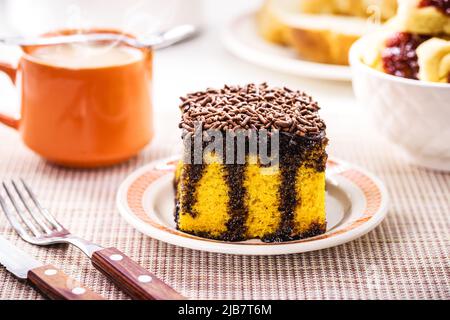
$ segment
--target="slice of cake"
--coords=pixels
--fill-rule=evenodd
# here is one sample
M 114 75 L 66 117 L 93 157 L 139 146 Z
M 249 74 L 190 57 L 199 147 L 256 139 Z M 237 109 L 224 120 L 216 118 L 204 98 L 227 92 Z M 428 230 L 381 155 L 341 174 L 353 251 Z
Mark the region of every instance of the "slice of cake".
M 318 115 L 319 106 L 311 97 L 300 91 L 294 91 L 287 88 L 270 88 L 265 84 L 258 85 L 250 84 L 245 86 L 227 86 L 218 90 L 212 89 L 190 94 L 183 98 L 181 106 L 182 116 L 180 127 L 183 131 L 184 155 L 178 166 L 175 179 L 176 197 L 175 221 L 179 230 L 202 237 L 228 241 L 255 239 L 271 242 L 306 238 L 324 233 L 326 229 L 325 202 L 325 169 L 327 158 L 325 148 L 328 141 L 325 135 L 325 125 Z
M 316 62 L 343 65 L 348 65 L 348 53 L 352 44 L 362 36 L 380 28 L 379 24 L 385 21 L 394 15 L 397 8 L 397 0 L 270 0 L 265 0 L 257 16 L 257 25 L 259 32 L 264 39 L 270 42 L 291 47 L 296 51 L 300 58 Z

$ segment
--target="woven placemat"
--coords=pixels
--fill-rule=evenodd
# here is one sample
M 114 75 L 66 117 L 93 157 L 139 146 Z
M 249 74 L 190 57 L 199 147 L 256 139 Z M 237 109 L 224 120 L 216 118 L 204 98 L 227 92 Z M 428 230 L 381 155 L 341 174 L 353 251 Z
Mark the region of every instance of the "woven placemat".
M 408 165 L 394 150 L 360 119 L 361 115 L 358 109 L 349 107 L 348 110 L 323 110 L 331 142 L 329 153 L 364 167 L 378 175 L 386 183 L 391 199 L 389 214 L 383 223 L 372 232 L 350 243 L 316 252 L 291 255 L 266 257 L 234 256 L 202 252 L 176 247 L 141 235 L 121 218 L 115 206 L 116 191 L 122 180 L 135 169 L 155 159 L 175 154 L 180 144 L 177 132 L 156 141 L 136 158 L 124 164 L 108 169 L 83 171 L 52 166 L 25 148 L 14 131 L 0 127 L 0 177 L 4 179 L 21 176 L 31 184 L 42 200 L 62 223 L 78 234 L 106 246 L 116 246 L 184 294 L 196 299 L 450 299 L 450 175 Z M 40 248 L 26 244 L 15 235 L 4 217 L 0 214 L 0 234 L 42 261 L 53 263 L 109 299 L 127 299 L 127 297 L 91 266 L 87 258 L 75 248 L 63 246 Z M 42 299 L 41 295 L 0 268 L 0 299 Z

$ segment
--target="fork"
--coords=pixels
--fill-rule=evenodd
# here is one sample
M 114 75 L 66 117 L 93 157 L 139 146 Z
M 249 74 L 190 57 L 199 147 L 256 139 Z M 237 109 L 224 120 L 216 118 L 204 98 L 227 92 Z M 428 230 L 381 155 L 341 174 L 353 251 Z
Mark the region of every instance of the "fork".
M 8 207 L 4 198 L 0 194 L 0 205 L 12 226 L 23 240 L 35 245 L 44 246 L 61 243 L 68 243 L 77 247 L 90 258 L 93 266 L 103 273 L 132 298 L 138 300 L 179 300 L 187 299 L 116 248 L 106 248 L 74 235 L 54 218 L 48 210 L 41 205 L 36 196 L 24 180 L 20 179 L 20 183 L 11 180 L 12 189 L 4 181 L 2 184 L 8 198 L 15 210 L 16 214 Z

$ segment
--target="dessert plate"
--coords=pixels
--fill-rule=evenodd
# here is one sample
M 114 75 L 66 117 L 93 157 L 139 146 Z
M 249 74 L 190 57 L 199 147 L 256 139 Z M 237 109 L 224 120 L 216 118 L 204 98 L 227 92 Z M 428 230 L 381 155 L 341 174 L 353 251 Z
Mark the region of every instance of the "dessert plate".
M 219 241 L 197 237 L 177 230 L 174 221 L 174 198 L 173 181 L 175 166 L 178 158 L 173 158 L 151 163 L 139 169 L 133 173 L 121 184 L 117 196 L 117 205 L 120 213 L 131 225 L 141 232 L 153 238 L 175 245 L 192 249 L 219 253 L 243 255 L 275 255 L 299 253 L 333 247 L 355 239 L 367 233 L 376 227 L 384 218 L 387 212 L 388 200 L 387 191 L 380 180 L 365 170 L 337 159 L 330 159 L 327 164 L 326 201 L 328 226 L 326 234 L 306 239 L 280 243 L 267 243 L 257 240 L 252 240 L 240 242 L 229 242 Z
M 351 81 L 351 72 L 348 66 L 317 63 L 304 60 L 301 60 L 293 49 L 272 44 L 264 40 L 258 33 L 256 22 L 256 13 L 252 12 L 238 16 L 225 27 L 222 33 L 222 39 L 225 46 L 232 54 L 248 62 L 277 71 L 305 77 L 332 80 Z

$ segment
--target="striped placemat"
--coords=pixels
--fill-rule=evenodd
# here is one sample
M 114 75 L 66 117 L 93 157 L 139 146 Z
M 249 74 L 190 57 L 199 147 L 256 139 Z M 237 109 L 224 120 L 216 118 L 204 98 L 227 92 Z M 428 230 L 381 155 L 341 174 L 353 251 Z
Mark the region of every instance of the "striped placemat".
M 267 257 L 233 256 L 202 252 L 176 247 L 145 237 L 128 225 L 120 216 L 115 206 L 116 190 L 123 179 L 137 168 L 155 159 L 175 154 L 179 145 L 177 132 L 158 139 L 135 159 L 116 167 L 99 170 L 73 170 L 49 165 L 24 147 L 15 133 L 6 128 L 0 127 L 0 178 L 22 177 L 30 183 L 43 201 L 64 225 L 68 226 L 73 232 L 107 246 L 116 246 L 184 294 L 195 299 L 450 299 L 450 175 L 407 165 L 394 150 L 360 119 L 361 115 L 357 109 L 323 111 L 331 142 L 329 153 L 371 170 L 385 182 L 391 197 L 391 203 L 388 217 L 376 230 L 350 243 L 316 252 L 292 255 Z M 0 233 L 17 245 L 41 260 L 55 264 L 111 300 L 128 298 L 91 266 L 87 258 L 75 248 L 63 246 L 40 248 L 26 244 L 15 235 L 4 217 L 0 214 Z M 41 295 L 0 268 L 0 299 L 42 299 Z

